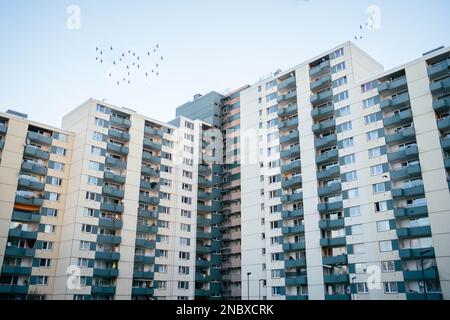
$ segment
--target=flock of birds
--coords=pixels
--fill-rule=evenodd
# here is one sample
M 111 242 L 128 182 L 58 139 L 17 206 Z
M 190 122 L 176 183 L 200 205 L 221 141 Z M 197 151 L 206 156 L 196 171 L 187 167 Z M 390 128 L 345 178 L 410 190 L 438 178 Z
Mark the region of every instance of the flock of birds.
M 148 84 L 152 78 L 153 79 L 160 75 L 160 67 L 163 62 L 164 64 L 164 58 L 161 54 L 159 44 L 156 44 L 152 49 L 148 49 L 144 54 L 140 54 L 134 49 L 120 50 L 116 50 L 110 45 L 106 50 L 98 46 L 95 48 L 96 54 L 95 58 L 98 63 L 107 65 L 108 67 L 106 74 L 107 78 L 117 85 L 125 84 L 129 85 L 139 77 L 142 77 Z
M 366 31 L 370 31 L 374 30 L 375 26 L 375 20 L 374 16 L 370 16 L 369 20 L 365 24 L 365 26 L 361 25 L 359 27 L 359 34 L 355 35 L 354 38 L 355 40 L 359 40 L 363 39 L 363 32 Z

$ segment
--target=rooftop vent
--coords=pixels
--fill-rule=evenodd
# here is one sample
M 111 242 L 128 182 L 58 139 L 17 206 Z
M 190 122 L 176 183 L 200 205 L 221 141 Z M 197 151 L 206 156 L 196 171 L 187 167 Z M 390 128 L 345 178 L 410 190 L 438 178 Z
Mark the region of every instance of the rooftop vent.
M 444 48 L 445 48 L 445 46 L 441 46 L 439 47 L 434 49 L 430 51 L 423 53 L 423 56 L 425 56 L 440 50 Z
M 200 94 L 196 94 L 196 96 L 195 94 L 193 98 L 195 102 L 197 100 L 201 97 L 203 96 Z
M 11 115 L 25 119 L 29 118 L 28 117 L 28 115 L 23 113 L 18 112 L 13 110 L 8 109 L 6 112 L 7 114 L 11 114 Z

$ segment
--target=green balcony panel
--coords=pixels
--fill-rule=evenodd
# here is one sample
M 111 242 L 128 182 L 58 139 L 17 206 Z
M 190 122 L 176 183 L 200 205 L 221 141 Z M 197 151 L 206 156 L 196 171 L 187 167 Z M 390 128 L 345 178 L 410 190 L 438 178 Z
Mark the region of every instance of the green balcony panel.
M 384 126 L 388 128 L 397 126 L 401 126 L 412 122 L 413 118 L 411 109 L 410 109 L 399 112 L 398 114 L 397 114 L 387 118 L 384 118 L 383 121 Z
M 342 255 L 335 256 L 331 256 L 323 257 L 322 260 L 324 265 L 332 266 L 339 265 L 344 265 L 348 264 L 348 258 L 346 254 L 342 254 Z
M 152 256 L 136 255 L 134 261 L 136 262 L 134 263 L 150 264 L 154 264 L 155 262 L 155 257 Z
M 14 266 L 3 264 L 3 266 L 1 270 L 2 275 L 21 276 L 27 276 L 31 275 L 32 267 L 20 266 Z
M 400 180 L 408 178 L 412 178 L 417 177 L 421 175 L 421 168 L 419 164 L 415 164 L 417 165 L 411 165 L 403 167 L 403 168 L 392 171 L 391 170 L 390 176 L 392 181 Z
M 295 161 L 288 163 L 290 164 L 285 164 L 281 166 L 281 172 L 284 173 L 291 173 L 295 171 L 299 171 L 301 168 L 301 161 L 299 160 L 295 160 Z
M 283 179 L 282 182 L 282 188 L 284 189 L 288 189 L 295 188 L 301 186 L 302 182 L 302 176 L 300 175 L 287 180 Z
M 208 232 L 197 231 L 197 238 L 200 239 L 212 239 L 212 234 Z
M 386 143 L 390 145 L 393 144 L 399 144 L 401 143 L 415 140 L 415 130 L 412 126 L 408 128 L 404 129 L 399 132 L 388 135 L 386 135 L 385 140 L 386 138 Z
M 334 194 L 340 193 L 342 189 L 341 187 L 341 183 L 340 182 L 336 182 L 329 185 L 321 187 L 318 188 L 318 195 L 321 197 L 328 196 Z
M 116 288 L 113 286 L 92 286 L 91 291 L 92 294 L 107 295 L 111 295 L 115 294 L 115 292 Z
M 336 149 L 334 150 L 328 151 L 324 153 L 317 156 L 316 157 L 316 163 L 320 165 L 330 162 L 334 162 L 338 160 L 338 150 Z
M 147 177 L 159 177 L 159 173 L 156 170 L 146 166 L 142 166 L 141 169 L 142 176 L 143 175 Z
M 341 201 L 336 201 L 338 202 L 323 203 L 319 203 L 318 206 L 318 211 L 321 213 L 327 213 L 332 212 L 339 211 L 343 209 L 343 202 Z
M 288 117 L 293 115 L 297 113 L 298 111 L 298 106 L 295 104 L 288 106 L 284 108 L 279 108 L 277 112 L 278 116 L 281 117 Z
M 126 162 L 112 157 L 107 156 L 105 160 L 105 165 L 120 169 L 125 169 L 126 167 Z
M 41 218 L 39 212 L 29 212 L 17 210 L 13 210 L 12 216 L 12 220 L 18 222 L 22 222 L 39 223 Z
M 213 213 L 211 216 L 211 222 L 214 226 L 215 225 L 219 224 L 223 222 L 223 216 L 221 214 Z
M 277 99 L 278 103 L 289 103 L 295 101 L 295 100 L 297 96 L 297 92 L 294 90 L 292 91 L 287 93 L 283 95 L 278 95 Z
M 301 258 L 299 259 L 293 259 L 285 260 L 285 268 L 302 268 L 306 267 L 306 258 Z
M 315 145 L 316 149 L 320 149 L 328 147 L 330 147 L 337 144 L 337 135 L 335 134 L 330 134 L 332 135 L 328 135 L 322 138 L 317 138 L 315 141 Z
M 107 172 L 107 170 L 104 174 L 104 179 L 106 182 L 110 182 L 120 184 L 124 184 L 125 182 L 125 178 L 124 176 L 116 175 L 111 172 Z
M 120 117 L 115 116 L 111 116 L 110 119 L 111 124 L 118 127 L 127 129 L 130 128 L 131 124 L 131 121 L 128 119 L 127 119 Z
M 42 145 L 48 146 L 52 144 L 52 138 L 48 136 L 43 135 L 36 132 L 28 132 L 27 137 L 30 141 L 37 144 Z
M 424 259 L 425 258 L 434 258 L 435 256 L 434 248 L 418 248 L 416 249 L 401 249 L 399 250 L 399 254 L 400 258 L 405 259 L 420 259 L 421 255 L 421 252 L 429 251 L 423 254 Z
M 120 253 L 116 252 L 96 252 L 95 255 L 95 259 L 98 260 L 117 261 L 121 260 L 120 259 Z
M 150 280 L 154 279 L 154 273 L 150 271 L 134 271 L 133 276 L 134 279 L 143 279 Z
M 214 266 L 219 266 L 222 262 L 222 255 L 216 254 L 212 254 L 211 257 L 211 265 Z
M 43 199 L 41 198 L 29 198 L 24 196 L 16 195 L 15 200 L 16 203 L 32 206 L 36 206 L 37 207 L 42 206 L 43 202 Z
M 407 81 L 406 77 L 402 77 L 393 81 L 387 82 L 382 83 L 378 85 L 378 92 L 383 95 L 391 95 L 397 92 L 405 91 L 403 90 L 407 89 Z
M 148 138 L 144 138 L 143 143 L 144 148 L 149 149 L 155 150 L 156 151 L 160 151 L 161 149 L 161 144 L 156 143 L 151 140 Z
M 161 137 L 163 136 L 163 132 L 164 131 L 153 128 L 146 126 L 144 128 L 144 134 L 149 135 L 147 136 Z
M 135 296 L 153 296 L 154 294 L 154 288 L 132 288 L 132 295 Z
M 280 136 L 279 138 L 280 144 L 289 144 L 294 143 L 299 141 L 299 131 L 296 129 L 286 135 Z
M 197 211 L 203 213 L 208 213 L 212 212 L 212 207 L 210 205 L 206 205 L 198 204 L 197 207 Z
M 12 238 L 17 238 L 31 240 L 36 240 L 38 232 L 36 231 L 23 231 L 19 229 L 9 229 L 8 236 Z
M 45 188 L 45 184 L 41 182 L 28 179 L 24 178 L 19 178 L 19 179 L 18 183 L 19 187 L 25 188 L 30 190 L 39 191 L 43 191 Z
M 141 209 L 139 209 L 138 213 L 138 217 L 142 218 L 151 219 L 158 219 L 159 215 L 160 214 L 156 211 L 153 211 Z
M 388 153 L 388 158 L 389 162 L 399 162 L 413 159 L 418 158 L 418 147 L 416 146 L 412 146 L 410 147 L 404 148 L 396 152 L 390 153 Z
M 449 112 L 450 110 L 450 97 L 447 97 L 443 98 L 433 101 L 433 109 L 437 112 L 444 112 L 442 113 Z
M 445 159 L 444 160 L 444 166 L 448 171 L 450 168 L 450 157 Z
M 115 198 L 123 199 L 124 195 L 124 190 L 116 189 L 109 186 L 104 186 L 102 189 L 102 195 Z
M 128 132 L 124 132 L 117 130 L 113 129 L 109 129 L 108 134 L 111 139 L 116 140 L 123 142 L 128 142 L 130 139 L 130 135 Z
M 104 211 L 116 213 L 123 213 L 124 209 L 124 206 L 119 204 L 107 203 L 101 203 L 100 208 L 101 211 Z
M 309 71 L 311 77 L 319 77 L 324 74 L 330 72 L 330 62 L 331 61 L 327 60 L 316 66 L 310 69 L 310 73 Z
M 426 205 L 422 206 L 421 206 L 406 208 L 395 208 L 394 210 L 394 214 L 396 218 L 409 218 L 424 217 L 428 215 L 428 210 Z
M 210 200 L 211 198 L 211 193 L 207 192 L 199 191 L 198 192 L 197 196 L 199 200 L 204 201 Z
M 212 238 L 216 238 L 217 239 L 221 238 L 222 234 L 221 229 L 216 227 L 213 227 L 211 230 L 211 234 Z
M 297 251 L 304 250 L 305 248 L 305 242 L 303 241 L 299 242 L 293 243 L 285 243 L 282 245 L 283 251 L 289 252 L 293 251 Z
M 333 97 L 333 92 L 330 88 L 330 90 L 325 91 L 315 94 L 311 96 L 310 101 L 313 106 L 317 106 L 321 104 L 323 104 L 327 102 L 332 101 Z
M 160 200 L 159 197 L 154 197 L 148 196 L 141 194 L 139 197 L 139 202 L 144 204 L 153 205 L 158 205 Z
M 337 165 L 333 166 L 332 166 L 327 169 L 317 172 L 317 179 L 319 180 L 323 180 L 330 179 L 336 177 L 338 177 L 340 174 L 340 167 Z
M 320 220 L 319 223 L 319 228 L 323 230 L 335 229 L 344 228 L 345 224 L 344 218 L 338 218 L 340 219 L 328 220 Z
M 304 225 L 297 225 L 299 226 L 287 227 L 282 227 L 281 231 L 283 235 L 287 235 L 300 234 L 304 233 L 305 229 Z
M 206 188 L 210 188 L 212 186 L 212 182 L 209 180 L 205 178 L 201 177 L 200 178 L 199 176 L 198 181 L 199 186 Z
M 281 215 L 283 219 L 295 218 L 299 218 L 304 216 L 304 212 L 303 209 L 299 209 L 299 210 L 286 211 L 282 211 Z
M 278 124 L 278 128 L 280 131 L 284 131 L 293 129 L 298 127 L 298 117 L 295 117 L 295 118 L 284 120 L 280 120 Z
M 157 156 L 153 155 L 148 152 L 143 152 L 142 159 L 145 163 L 146 162 L 154 164 L 160 164 L 161 162 L 161 158 Z
M 294 295 L 296 296 L 287 295 L 286 298 L 286 300 L 291 301 L 306 301 L 308 300 L 308 296 L 306 295 Z
M 141 179 L 140 184 L 141 189 L 147 190 L 158 191 L 160 190 L 160 186 L 159 183 L 155 182 L 151 182 L 143 180 L 142 181 Z
M 195 289 L 195 296 L 198 297 L 209 297 L 210 295 L 210 291 L 208 290 L 199 289 Z
M 312 127 L 312 131 L 316 134 L 319 134 L 327 131 L 332 129 L 336 127 L 336 123 L 335 119 L 330 119 L 332 120 L 327 120 L 313 125 Z
M 0 135 L 5 135 L 7 132 L 7 127 L 5 123 L 0 123 Z
M 412 271 L 405 270 L 403 273 L 405 282 L 406 281 L 422 281 L 423 277 L 427 280 L 437 280 L 438 278 L 438 273 L 436 268 L 432 268 L 428 269 L 425 269 L 422 274 L 422 270 L 418 270 Z
M 202 260 L 198 259 L 196 261 L 196 266 L 198 267 L 207 268 L 211 266 L 211 261 L 206 260 Z
M 138 224 L 137 227 L 137 232 L 141 233 L 156 234 L 158 229 L 159 228 L 155 225 L 151 225 L 153 226 L 148 225 Z
M 410 100 L 409 93 L 405 92 L 391 99 L 381 100 L 380 105 L 381 109 L 385 111 L 391 111 L 408 106 L 410 104 Z
M 298 145 L 295 146 L 287 150 L 282 150 L 280 153 L 280 158 L 282 159 L 286 159 L 295 158 L 300 156 L 300 146 Z
M 24 152 L 24 156 L 32 158 L 40 159 L 44 160 L 48 160 L 50 156 L 50 153 L 46 151 L 40 149 L 40 148 L 29 145 L 25 147 Z
M 117 277 L 119 274 L 119 270 L 117 269 L 109 268 L 105 269 L 95 268 L 93 270 L 93 276 L 96 277 L 104 277 L 108 278 L 113 277 Z
M 426 300 L 424 299 L 431 300 L 443 300 L 443 297 L 441 293 L 429 293 L 428 291 L 426 298 L 424 293 L 415 293 L 407 292 L 406 295 L 406 299 L 409 300 Z
M 199 254 L 208 254 L 212 252 L 212 250 L 210 246 L 202 245 L 197 245 L 196 248 L 196 252 Z
M 438 125 L 439 130 L 444 131 L 449 131 L 450 129 L 450 117 L 445 117 L 447 118 L 439 119 L 437 123 Z
M 450 72 L 449 67 L 450 63 L 450 59 L 446 59 L 446 60 L 440 62 L 433 65 L 428 68 L 428 74 L 431 80 L 432 80 L 443 77 L 449 74 Z
M 297 193 L 289 195 L 282 195 L 281 198 L 282 203 L 287 203 L 298 202 L 303 200 L 303 194 L 304 193 L 300 192 L 298 193 Z
M 20 294 L 24 295 L 28 293 L 28 288 L 30 287 L 23 285 L 0 285 L 0 294 Z
M 207 176 L 211 175 L 211 170 L 208 166 L 204 165 L 199 165 L 198 168 L 199 174 Z
M 198 282 L 209 282 L 211 281 L 211 277 L 207 275 L 201 274 L 196 273 L 195 276 L 195 281 Z
M 5 256 L 18 257 L 34 257 L 35 255 L 36 249 L 34 248 L 26 248 L 12 247 L 8 247 L 7 245 L 5 252 Z
M 121 238 L 120 236 L 106 235 L 97 235 L 97 242 L 101 243 L 110 244 L 120 244 L 121 242 Z
M 311 111 L 311 115 L 314 120 L 317 120 L 321 118 L 325 118 L 334 115 L 334 105 L 332 104 L 324 106 L 316 108 L 315 108 Z
M 107 145 L 107 151 L 113 153 L 124 156 L 128 155 L 129 151 L 129 148 L 111 143 L 108 142 Z
M 319 91 L 331 86 L 332 82 L 332 78 L 331 75 L 326 75 L 322 77 L 313 82 L 311 82 L 310 87 L 311 91 L 315 93 Z
M 324 283 L 327 284 L 337 284 L 348 283 L 349 281 L 349 275 L 347 274 L 342 274 L 340 275 L 324 275 Z
M 450 136 L 442 138 L 441 139 L 441 143 L 442 147 L 444 150 L 445 151 L 450 151 Z
M 151 240 L 141 239 L 137 238 L 135 242 L 136 246 L 137 247 L 150 249 L 154 249 L 156 246 L 156 242 L 155 240 Z
M 99 218 L 99 227 L 102 227 L 114 229 L 121 229 L 123 225 L 123 221 L 121 220 L 116 220 L 105 218 Z
M 351 299 L 351 295 L 349 294 L 337 294 L 329 295 L 331 294 L 326 294 L 325 296 L 325 300 L 336 301 L 352 300 Z
M 450 92 L 450 78 L 447 78 L 433 83 L 430 85 L 430 89 L 433 94 L 446 94 Z
M 335 238 L 324 238 L 320 239 L 320 245 L 324 247 L 332 247 L 345 246 L 346 244 L 346 238 L 344 237 L 339 237 Z
M 45 167 L 41 165 L 32 163 L 33 162 L 23 162 L 21 166 L 21 171 L 25 173 L 29 173 L 38 175 L 45 176 L 46 175 L 48 170 L 47 167 Z
M 5 140 L 1 139 L 0 140 L 0 150 L 3 150 L 4 148 Z
M 412 197 L 422 195 L 425 193 L 423 185 L 414 186 L 414 187 L 395 189 L 391 190 L 392 196 L 394 198 L 401 198 Z
M 211 243 L 211 250 L 214 252 L 219 252 L 222 248 L 222 242 L 219 240 L 213 240 Z
M 288 276 L 286 275 L 285 281 L 285 285 L 288 286 L 295 286 L 306 285 L 307 283 L 307 276 L 300 276 L 302 275 L 294 276 Z
M 397 229 L 397 236 L 400 238 L 409 238 L 422 237 L 426 237 L 431 236 L 431 227 L 429 226 L 421 226 L 419 227 L 401 228 Z
M 287 90 L 291 88 L 295 87 L 296 83 L 296 77 L 294 76 L 292 76 L 280 82 L 278 82 L 277 87 L 278 90 L 281 91 Z

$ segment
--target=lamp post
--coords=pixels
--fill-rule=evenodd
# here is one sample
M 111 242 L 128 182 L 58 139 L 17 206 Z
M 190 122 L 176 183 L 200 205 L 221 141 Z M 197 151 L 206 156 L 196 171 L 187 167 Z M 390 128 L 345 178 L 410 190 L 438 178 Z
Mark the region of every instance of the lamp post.
M 248 300 L 250 300 L 249 297 L 250 285 L 249 278 L 251 274 L 251 272 L 247 272 L 247 283 L 248 287 L 247 288 L 247 292 Z
M 356 288 L 354 284 L 355 279 L 356 281 L 356 276 L 355 276 L 351 278 L 351 284 L 352 282 L 351 291 L 351 299 L 354 300 L 353 298 L 354 298 L 353 292 L 353 288 L 354 288 L 356 293 Z
M 421 267 L 422 279 L 424 290 L 424 300 L 428 300 L 427 289 L 425 279 L 424 262 L 424 255 L 427 253 L 431 252 L 431 249 L 425 249 L 427 250 L 423 250 L 420 252 L 421 260 Z
M 259 300 L 261 300 L 261 282 L 263 282 L 264 284 L 265 279 L 259 279 Z

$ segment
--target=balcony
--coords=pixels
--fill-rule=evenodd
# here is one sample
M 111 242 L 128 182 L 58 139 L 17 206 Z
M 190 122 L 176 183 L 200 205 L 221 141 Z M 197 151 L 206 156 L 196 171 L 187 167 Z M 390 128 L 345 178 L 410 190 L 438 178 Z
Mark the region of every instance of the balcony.
M 300 156 L 300 146 L 298 145 L 295 146 L 286 150 L 284 150 L 280 151 L 280 158 L 282 159 L 286 159 L 295 158 Z
M 291 189 L 299 187 L 302 185 L 302 176 L 296 176 L 290 179 L 283 179 L 281 184 L 283 189 Z
M 325 163 L 334 162 L 338 160 L 338 151 L 336 148 L 335 150 L 331 150 L 316 156 L 316 163 L 319 165 L 321 165 Z
M 277 100 L 278 103 L 283 104 L 287 104 L 295 101 L 297 97 L 297 93 L 296 90 L 291 91 L 283 95 L 278 95 Z
M 150 136 L 158 137 L 162 137 L 163 136 L 163 132 L 164 131 L 153 128 L 146 126 L 144 128 L 144 134 Z
M 108 136 L 114 140 L 117 140 L 121 142 L 128 142 L 130 139 L 130 134 L 127 132 L 123 132 L 113 129 L 109 129 L 108 132 Z
M 209 268 L 211 265 L 211 261 L 206 260 L 202 260 L 198 259 L 196 261 L 196 267 Z
M 153 296 L 154 292 L 154 288 L 139 288 L 136 287 L 132 288 L 132 295 L 135 296 Z
M 382 110 L 387 112 L 392 111 L 396 109 L 402 108 L 407 106 L 410 105 L 409 93 L 405 92 L 391 99 L 382 100 L 380 103 L 380 106 Z
M 302 268 L 306 267 L 306 258 L 301 258 L 299 259 L 293 259 L 285 260 L 285 268 Z
M 19 266 L 15 266 L 3 264 L 3 266 L 1 270 L 2 275 L 21 276 L 29 276 L 31 275 L 32 267 Z
M 45 184 L 41 182 L 28 179 L 24 178 L 19 178 L 18 182 L 18 186 L 29 190 L 39 191 L 43 191 L 45 188 Z
M 432 83 L 430 86 L 431 93 L 436 95 L 439 94 L 445 94 L 449 92 L 450 90 L 450 78 L 448 78 Z
M 338 275 L 324 275 L 324 283 L 327 284 L 344 284 L 349 282 L 349 275 L 347 274 L 342 274 Z
M 112 252 L 96 252 L 95 255 L 95 259 L 98 260 L 115 261 L 119 261 L 120 259 L 120 253 L 111 251 Z
M 299 131 L 297 130 L 293 130 L 293 131 L 287 134 L 288 135 L 280 136 L 279 138 L 280 144 L 289 144 L 297 142 L 299 139 Z
M 438 278 L 438 273 L 436 268 L 429 268 L 422 271 L 423 270 L 417 270 L 411 271 L 405 270 L 403 273 L 405 282 L 406 281 L 422 281 L 424 277 L 427 280 L 437 280 Z
M 285 80 L 278 82 L 277 87 L 278 90 L 281 91 L 285 91 L 295 87 L 296 83 L 296 78 L 295 76 L 291 76 Z
M 382 95 L 391 95 L 395 93 L 403 91 L 407 89 L 407 82 L 406 75 L 402 77 L 397 79 L 389 82 L 385 82 L 378 85 L 378 92 Z
M 326 294 L 325 296 L 325 300 L 335 301 L 339 301 L 352 300 L 350 294 Z
M 397 229 L 397 235 L 398 237 L 403 239 L 421 237 L 426 237 L 431 236 L 431 227 L 429 226 L 420 226 L 420 227 L 400 228 Z
M 331 87 L 332 81 L 331 75 L 326 75 L 322 77 L 313 82 L 311 82 L 310 87 L 311 91 L 315 93 L 322 90 L 328 88 L 326 87 Z
M 392 134 L 388 135 L 387 134 L 385 138 L 388 145 L 397 144 L 415 140 L 415 130 L 412 126 L 408 128 L 404 129 L 399 132 Z
M 323 197 L 335 194 L 340 193 L 342 189 L 341 187 L 341 183 L 340 182 L 337 182 L 321 187 L 318 188 L 318 195 L 321 197 Z
M 17 195 L 16 194 L 15 201 L 17 203 L 22 204 L 30 206 L 34 206 L 38 207 L 42 206 L 43 202 L 43 200 L 42 198 L 34 197 L 28 197 Z
M 0 139 L 0 150 L 3 150 L 4 148 L 5 140 L 4 139 Z
M 199 254 L 208 254 L 212 253 L 212 249 L 211 246 L 205 245 L 197 245 L 196 248 L 196 252 Z
M 348 256 L 345 254 L 341 254 L 343 255 L 331 256 L 324 256 L 322 259 L 322 261 L 324 265 L 333 266 L 340 265 L 344 265 L 348 264 Z
M 98 285 L 96 286 L 92 286 L 91 290 L 91 294 L 108 295 L 114 295 L 115 293 L 116 288 L 114 286 Z
M 137 255 L 136 254 L 134 259 L 135 263 L 152 264 L 154 264 L 155 260 L 155 257 L 151 256 Z
M 324 238 L 320 239 L 320 245 L 323 247 L 336 247 L 345 246 L 346 244 L 346 238 L 344 237 L 338 237 L 334 238 Z
M 317 172 L 317 179 L 320 180 L 325 180 L 334 178 L 339 176 L 340 174 L 340 167 L 337 165 L 333 165 L 335 166 L 328 167 L 327 169 Z
M 140 183 L 140 188 L 144 190 L 159 191 L 160 187 L 160 184 L 157 182 L 150 182 L 145 180 L 141 180 Z
M 135 241 L 135 246 L 140 248 L 153 249 L 156 247 L 156 242 L 155 240 L 151 240 L 141 239 L 137 238 Z M 149 227 L 154 229 L 151 230 L 155 232 L 152 233 L 156 233 L 157 231 L 156 227 Z M 146 225 L 145 227 L 147 227 Z
M 407 110 L 406 110 L 399 112 L 399 113 L 388 118 L 384 118 L 383 121 L 384 126 L 388 128 L 392 127 L 401 126 L 412 122 L 413 118 L 411 109 Z
M 204 188 L 210 188 L 212 186 L 212 182 L 209 180 L 203 177 L 199 177 L 198 180 L 198 185 Z
M 14 229 L 9 229 L 8 236 L 12 238 L 17 238 L 31 240 L 36 240 L 38 232 L 36 231 L 25 231 L 18 228 Z
M 131 127 L 131 121 L 128 119 L 126 119 L 121 117 L 113 116 L 113 114 L 110 118 L 110 123 L 115 126 L 122 128 L 127 129 Z
M 1 122 L 0 125 L 0 135 L 5 135 L 7 132 L 7 127 L 5 123 Z
M 27 145 L 24 150 L 24 156 L 32 158 L 40 159 L 44 160 L 48 160 L 50 156 L 49 152 L 40 149 L 40 148 L 29 145 Z
M 433 101 L 433 109 L 437 112 L 448 112 L 448 111 L 450 108 L 450 97 L 447 97 L 443 98 L 436 100 Z
M 143 175 L 147 177 L 159 177 L 159 173 L 154 169 L 151 168 L 147 166 L 142 166 L 141 169 L 142 176 Z
M 278 124 L 278 129 L 281 131 L 285 131 L 293 129 L 298 127 L 298 117 L 296 117 L 291 119 L 285 120 L 280 120 Z
M 114 229 L 121 229 L 123 225 L 123 221 L 118 219 L 100 218 L 99 219 L 99 227 L 102 227 Z
M 303 209 L 298 209 L 300 210 L 286 211 L 282 211 L 281 216 L 284 219 L 295 218 L 299 218 L 304 216 L 304 212 Z
M 153 205 L 158 205 L 160 201 L 159 197 L 154 197 L 148 196 L 144 194 L 140 194 L 139 198 L 139 202 L 144 204 Z
M 159 215 L 160 214 L 156 211 L 153 211 L 141 209 L 139 209 L 138 212 L 138 217 L 142 218 L 151 219 L 158 219 Z
M 438 125 L 439 130 L 444 131 L 442 132 L 449 131 L 450 129 L 450 117 L 446 117 L 446 118 L 439 119 L 437 123 Z
M 301 162 L 300 160 L 296 160 L 289 163 L 290 164 L 285 164 L 281 166 L 281 172 L 286 174 L 301 170 Z
M 328 105 L 316 108 L 311 111 L 311 115 L 314 120 L 317 120 L 321 118 L 325 118 L 334 115 L 334 106 L 335 105 L 332 104 Z
M 335 128 L 336 124 L 335 118 L 330 120 L 327 120 L 313 125 L 312 127 L 312 131 L 316 134 L 320 134 L 330 130 L 331 129 Z
M 107 145 L 107 151 L 113 153 L 123 156 L 124 156 L 128 155 L 129 151 L 129 148 L 111 143 L 108 142 Z
M 211 226 L 212 222 L 211 219 L 199 217 L 197 217 L 197 225 L 203 227 Z
M 418 259 L 422 258 L 420 253 L 427 250 L 431 250 L 423 255 L 424 258 L 434 258 L 435 256 L 434 248 L 417 248 L 415 249 L 401 249 L 399 250 L 399 254 L 400 258 L 405 259 Z
M 24 295 L 28 293 L 28 286 L 22 285 L 2 285 L 4 284 L 0 285 L 0 294 L 20 294 Z
M 411 292 L 407 292 L 406 295 L 406 299 L 409 300 L 425 300 L 425 294 L 423 293 Z M 426 299 L 429 300 L 443 300 L 443 297 L 441 293 L 429 293 L 428 291 Z
M 211 169 L 206 165 L 199 165 L 198 168 L 199 174 L 206 176 L 212 175 L 211 174 Z
M 208 240 L 212 239 L 212 234 L 208 232 L 199 231 L 198 230 L 196 234 L 198 239 Z
M 136 228 L 137 232 L 151 234 L 156 234 L 158 229 L 159 228 L 155 225 L 152 225 L 138 224 Z
M 36 249 L 34 248 L 23 248 L 7 246 L 5 252 L 5 256 L 16 257 L 34 257 L 35 255 Z
M 303 241 L 299 242 L 293 243 L 283 243 L 282 247 L 283 251 L 284 251 L 288 252 L 295 251 L 305 250 L 305 242 Z
M 336 201 L 338 202 L 334 202 L 326 203 L 327 202 L 319 203 L 318 206 L 318 211 L 321 213 L 328 213 L 332 212 L 341 211 L 343 208 L 343 202 L 341 201 Z
M 394 210 L 394 214 L 397 219 L 406 218 L 414 218 L 423 217 L 427 216 L 428 212 L 427 206 L 423 204 L 423 206 L 412 207 L 400 208 L 395 208 Z
M 202 191 L 198 191 L 198 192 L 197 196 L 199 200 L 204 201 L 210 200 L 211 198 L 211 193 Z
M 36 132 L 28 132 L 27 137 L 30 141 L 37 144 L 42 145 L 48 146 L 52 144 L 52 138 L 48 136 L 43 135 Z
M 278 116 L 282 118 L 283 117 L 288 117 L 293 115 L 297 113 L 298 111 L 298 107 L 295 103 L 294 105 L 291 105 L 284 108 L 279 108 L 277 112 Z
M 449 170 L 450 168 L 450 159 L 449 157 L 445 159 L 444 160 L 444 165 L 445 169 Z
M 417 185 L 419 186 L 415 186 L 404 188 L 392 189 L 391 193 L 393 198 L 401 198 L 412 197 L 422 195 L 424 195 L 424 189 L 423 185 Z
M 29 173 L 43 176 L 47 175 L 47 171 L 48 171 L 47 167 L 34 163 L 30 162 L 23 162 L 21 166 L 21 171 L 25 173 Z
M 125 169 L 126 167 L 126 162 L 109 156 L 107 156 L 105 160 L 106 167 L 107 166 L 109 166 L 120 169 Z
M 105 171 L 104 174 L 104 180 L 107 182 L 115 183 L 123 185 L 124 183 L 125 185 L 125 177 L 123 176 L 117 175 L 111 172 Z
M 106 235 L 97 235 L 97 242 L 101 243 L 112 244 L 120 244 L 121 242 L 121 238 L 120 236 Z
M 417 165 L 410 165 L 397 170 L 391 171 L 390 176 L 392 181 L 402 180 L 404 179 L 417 177 L 421 175 L 421 168 L 419 164 L 415 164 Z
M 318 105 L 326 103 L 332 101 L 333 96 L 333 92 L 330 88 L 330 90 L 324 91 L 317 94 L 315 94 L 310 97 L 310 101 L 313 106 L 318 106 Z
M 116 213 L 123 213 L 124 209 L 124 206 L 119 204 L 109 203 L 104 203 L 104 202 L 100 204 L 100 210 L 103 211 L 111 212 Z
M 399 162 L 413 159 L 418 158 L 418 147 L 416 146 L 410 146 L 412 147 L 407 147 L 400 150 L 396 152 L 390 153 L 387 154 L 389 162 Z
M 34 213 L 32 212 L 28 212 L 16 210 L 13 210 L 12 217 L 11 221 L 12 220 L 18 222 L 40 223 L 40 217 L 39 212 Z
M 143 279 L 150 280 L 154 279 L 154 272 L 148 271 L 134 271 L 133 276 L 134 279 Z
M 156 143 L 152 141 L 148 138 L 144 137 L 143 144 L 144 148 L 149 149 L 155 150 L 156 151 L 160 151 L 161 149 L 161 144 Z
M 212 206 L 208 205 L 198 204 L 197 207 L 197 211 L 203 213 L 208 213 L 212 212 Z
M 298 192 L 300 193 L 296 193 L 288 195 L 283 195 L 281 196 L 281 200 L 283 204 L 288 203 L 298 202 L 303 200 L 303 192 Z
M 307 301 L 308 299 L 308 295 L 287 295 L 286 298 L 286 300 L 291 301 Z
M 285 281 L 285 285 L 288 286 L 296 286 L 307 285 L 307 277 L 306 275 L 302 275 L 288 276 L 288 272 L 286 275 Z
M 201 289 L 195 289 L 195 296 L 198 297 L 210 297 L 210 292 L 209 290 Z
M 344 218 L 339 218 L 337 219 L 330 220 L 328 219 L 324 219 L 319 221 L 319 228 L 323 230 L 327 230 L 344 228 L 345 224 Z
M 282 227 L 281 231 L 283 235 L 289 235 L 300 234 L 304 233 L 305 229 L 304 225 L 297 225 L 299 226 L 287 227 Z
M 316 149 L 320 149 L 328 147 L 330 147 L 337 144 L 337 135 L 335 134 L 330 134 L 332 135 L 328 135 L 322 138 L 318 138 L 316 139 L 314 144 Z
M 195 282 L 209 282 L 211 281 L 211 277 L 207 275 L 196 273 L 195 276 Z
M 316 66 L 310 69 L 309 73 L 311 77 L 319 77 L 325 74 L 330 72 L 330 62 L 331 61 L 327 60 Z
M 445 151 L 450 151 L 450 136 L 446 137 L 441 138 L 441 143 L 442 147 L 444 150 Z
M 428 74 L 430 79 L 432 80 L 443 77 L 449 74 L 449 63 L 450 59 L 447 59 L 443 61 L 438 63 L 437 63 L 432 66 L 428 67 Z
M 123 199 L 124 195 L 124 190 L 116 189 L 109 186 L 104 186 L 102 189 L 102 195 L 115 198 Z

